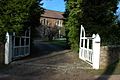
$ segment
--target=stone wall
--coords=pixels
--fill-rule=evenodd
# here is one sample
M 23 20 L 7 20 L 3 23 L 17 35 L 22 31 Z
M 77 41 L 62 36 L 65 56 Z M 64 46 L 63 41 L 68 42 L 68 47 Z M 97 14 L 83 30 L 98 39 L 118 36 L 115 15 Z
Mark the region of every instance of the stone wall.
M 5 48 L 4 50 L 4 45 L 0 43 L 0 64 L 3 64 L 4 62 L 4 52 Z
M 102 69 L 107 67 L 109 65 L 117 61 L 118 60 L 119 60 L 120 55 L 119 57 L 120 53 L 120 46 L 101 46 L 101 48 L 100 52 L 101 50 L 100 55 L 100 68 L 102 68 Z

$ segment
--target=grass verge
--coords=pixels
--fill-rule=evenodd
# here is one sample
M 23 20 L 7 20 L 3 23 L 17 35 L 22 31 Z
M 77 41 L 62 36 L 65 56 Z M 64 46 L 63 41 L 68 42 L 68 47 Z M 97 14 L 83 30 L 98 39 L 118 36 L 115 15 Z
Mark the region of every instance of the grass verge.
M 50 44 L 62 46 L 66 46 L 66 40 L 53 40 L 51 41 L 46 41 Z

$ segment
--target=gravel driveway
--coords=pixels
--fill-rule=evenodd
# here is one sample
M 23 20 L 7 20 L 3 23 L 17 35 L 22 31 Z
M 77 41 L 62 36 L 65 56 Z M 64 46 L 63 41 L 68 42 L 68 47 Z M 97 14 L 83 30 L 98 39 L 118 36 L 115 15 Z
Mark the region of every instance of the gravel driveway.
M 91 76 L 87 74 L 82 70 L 86 68 L 90 68 L 89 66 L 85 66 L 84 62 L 78 60 L 73 58 L 73 53 L 65 53 L 63 54 L 55 55 L 44 57 L 36 58 L 28 60 L 23 60 L 14 62 L 5 69 L 0 71 L 2 72 L 1 73 L 0 80 L 90 80 Z
M 12 62 L 11 64 L 6 67 L 2 69 L 0 69 L 0 80 L 93 80 L 93 76 L 89 74 L 87 74 L 84 70 L 84 69 L 88 69 L 92 68 L 90 66 L 86 64 L 78 58 L 78 54 L 76 53 L 71 52 L 70 50 L 66 50 L 66 49 L 59 46 L 53 45 L 47 43 L 41 42 L 43 43 L 39 42 L 40 43 L 36 42 L 38 43 L 35 46 L 34 53 L 32 55 L 25 59 L 24 60 L 20 60 Z M 48 55 L 43 55 L 43 54 L 47 54 Z

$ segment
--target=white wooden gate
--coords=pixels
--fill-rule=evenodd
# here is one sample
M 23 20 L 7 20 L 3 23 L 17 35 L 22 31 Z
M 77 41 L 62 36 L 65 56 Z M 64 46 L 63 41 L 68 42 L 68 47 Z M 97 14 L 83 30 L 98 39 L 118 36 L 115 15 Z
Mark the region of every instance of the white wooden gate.
M 100 53 L 100 37 L 97 33 L 96 35 L 94 34 L 93 33 L 92 37 L 86 37 L 85 34 L 85 30 L 83 26 L 81 25 L 80 40 L 79 56 L 79 58 L 83 60 L 91 65 L 92 65 L 93 69 L 99 69 L 99 65 Z
M 30 54 L 30 31 L 28 30 L 26 31 L 25 32 L 24 36 L 16 36 L 14 32 L 13 37 L 13 53 L 12 58 L 15 59 L 17 58 L 26 56 Z
M 30 54 L 30 29 L 29 29 L 25 31 L 24 35 L 20 36 L 16 36 L 16 34 L 14 33 L 11 34 L 7 32 L 6 36 L 6 40 L 7 40 L 5 44 L 5 64 L 9 64 L 11 61 L 19 58 L 24 57 Z

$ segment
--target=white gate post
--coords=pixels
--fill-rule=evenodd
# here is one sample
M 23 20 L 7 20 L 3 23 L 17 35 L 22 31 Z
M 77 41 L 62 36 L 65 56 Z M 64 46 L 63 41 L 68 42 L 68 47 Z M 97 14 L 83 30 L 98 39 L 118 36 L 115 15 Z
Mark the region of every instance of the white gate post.
M 6 38 L 5 49 L 5 64 L 9 64 L 12 60 L 12 37 L 13 36 L 9 35 L 8 31 L 6 34 Z
M 93 63 L 93 69 L 99 69 L 100 57 L 100 37 L 97 33 L 96 36 L 93 40 L 93 59 L 92 57 Z

